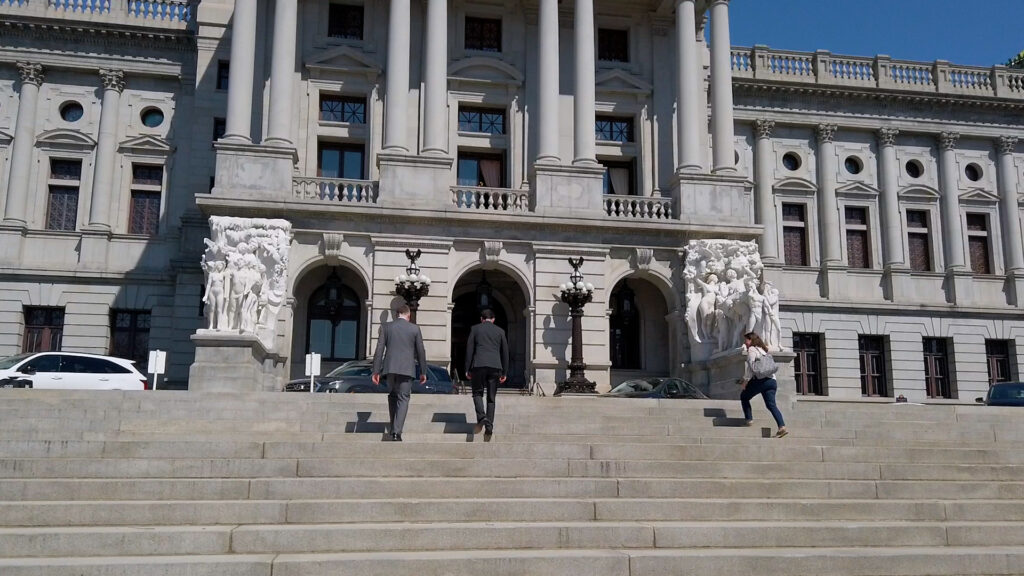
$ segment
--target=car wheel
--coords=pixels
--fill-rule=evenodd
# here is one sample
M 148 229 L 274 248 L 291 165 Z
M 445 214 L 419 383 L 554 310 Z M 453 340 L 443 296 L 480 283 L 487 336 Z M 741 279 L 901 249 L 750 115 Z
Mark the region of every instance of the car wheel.
M 333 388 L 328 388 L 327 391 L 327 393 L 337 393 L 338 391 L 337 389 Z

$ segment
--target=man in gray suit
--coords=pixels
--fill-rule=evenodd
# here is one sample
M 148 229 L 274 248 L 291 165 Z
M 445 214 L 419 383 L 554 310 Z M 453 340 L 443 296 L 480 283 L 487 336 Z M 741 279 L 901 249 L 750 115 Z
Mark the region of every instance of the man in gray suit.
M 506 382 L 508 365 L 508 344 L 504 330 L 494 324 L 494 312 L 489 309 L 483 309 L 480 314 L 481 320 L 480 324 L 473 326 L 468 339 L 466 357 L 466 373 L 471 375 L 471 382 L 473 398 L 477 419 L 475 431 L 478 433 L 485 428 L 487 437 L 492 435 L 495 412 L 495 403 L 498 384 Z M 487 394 L 487 407 L 485 413 L 483 398 L 485 390 Z
M 372 379 L 375 384 L 379 385 L 382 372 L 386 377 L 389 391 L 388 399 L 390 419 L 390 440 L 395 441 L 402 441 L 402 432 L 407 414 L 413 379 L 416 375 L 416 369 L 418 363 L 421 384 L 426 382 L 428 368 L 422 335 L 419 326 L 410 322 L 411 310 L 407 304 L 401 304 L 395 311 L 397 319 L 381 326 L 374 357 Z

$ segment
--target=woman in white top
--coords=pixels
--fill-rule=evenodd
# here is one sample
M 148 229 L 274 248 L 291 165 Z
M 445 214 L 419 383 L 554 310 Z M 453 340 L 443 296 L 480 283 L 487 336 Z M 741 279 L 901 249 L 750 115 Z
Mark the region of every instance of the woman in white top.
M 753 366 L 756 360 L 768 354 L 768 348 L 757 333 L 750 332 L 744 335 L 745 340 L 746 360 L 744 367 L 744 374 L 741 380 L 741 403 L 745 419 L 745 425 L 749 426 L 753 424 L 752 408 L 750 403 L 751 399 L 759 394 L 763 396 L 766 407 L 772 414 L 778 426 L 776 437 L 783 437 L 788 433 L 781 413 L 776 404 L 775 397 L 777 390 L 777 383 L 774 377 L 758 378 L 754 377 Z

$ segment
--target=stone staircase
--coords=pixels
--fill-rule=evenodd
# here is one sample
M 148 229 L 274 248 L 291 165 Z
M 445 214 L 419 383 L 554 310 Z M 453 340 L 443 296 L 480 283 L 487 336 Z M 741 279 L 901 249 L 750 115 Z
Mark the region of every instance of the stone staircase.
M 493 441 L 473 435 L 469 396 L 414 396 L 404 443 L 381 443 L 387 411 L 384 396 L 283 394 L 224 395 L 181 392 L 97 392 L 6 390 L 0 392 L 0 576 L 117 576 L 554 575 L 625 576 L 711 574 L 718 576 L 823 575 L 1021 575 L 1024 565 L 1024 410 L 976 406 L 931 406 L 801 401 L 784 409 L 791 434 L 774 440 L 766 411 L 755 402 L 756 427 L 742 428 L 738 402 L 501 396 Z

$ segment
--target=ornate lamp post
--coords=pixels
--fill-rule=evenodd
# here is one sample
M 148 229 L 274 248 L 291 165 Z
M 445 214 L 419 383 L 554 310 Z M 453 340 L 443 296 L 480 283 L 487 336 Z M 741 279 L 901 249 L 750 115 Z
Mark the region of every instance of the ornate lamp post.
M 405 299 L 411 310 L 411 321 L 415 324 L 420 299 L 428 295 L 431 281 L 427 275 L 422 273 L 416 262 L 423 253 L 419 249 L 414 253 L 407 249 L 405 253 L 410 262 L 405 274 L 398 275 L 395 280 L 395 293 Z
M 593 284 L 584 282 L 583 274 L 579 270 L 585 259 L 580 258 L 567 260 L 574 270 L 570 276 L 570 282 L 560 285 L 561 301 L 569 305 L 572 324 L 572 342 L 569 379 L 557 385 L 554 395 L 559 395 L 565 392 L 582 393 L 596 393 L 596 383 L 586 380 L 585 373 L 586 365 L 583 360 L 582 323 L 583 309 L 586 304 L 592 301 L 594 289 Z

